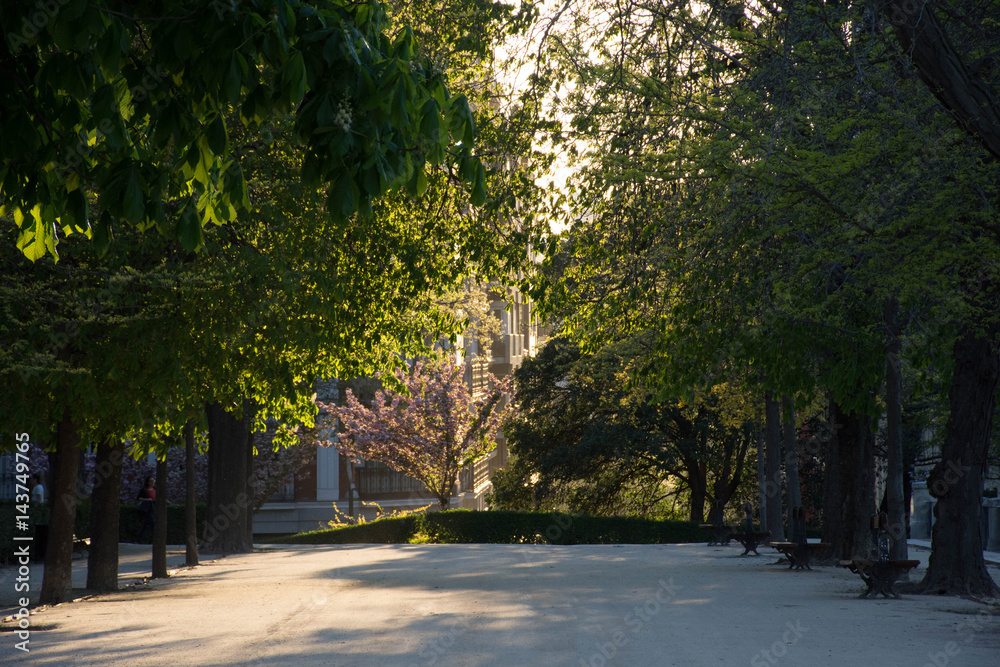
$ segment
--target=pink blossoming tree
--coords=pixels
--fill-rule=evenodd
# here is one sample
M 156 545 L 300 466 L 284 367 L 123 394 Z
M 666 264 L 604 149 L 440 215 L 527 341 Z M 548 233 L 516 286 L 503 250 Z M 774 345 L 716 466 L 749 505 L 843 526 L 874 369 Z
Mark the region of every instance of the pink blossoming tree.
M 447 509 L 460 470 L 491 451 L 496 446 L 494 440 L 507 404 L 502 400 L 509 387 L 509 377 L 501 383 L 489 375 L 490 391 L 481 399 L 473 399 L 463 379 L 464 369 L 450 359 L 414 362 L 408 373 L 401 370 L 396 375 L 406 394 L 383 389 L 376 393 L 371 409 L 364 406 L 348 388 L 346 392 L 346 405 L 341 407 L 318 402 L 320 408 L 339 420 L 342 429 L 337 446 L 342 454 L 358 459 L 377 461 L 420 480 L 437 499 L 442 509 Z M 327 440 L 318 444 L 334 444 Z

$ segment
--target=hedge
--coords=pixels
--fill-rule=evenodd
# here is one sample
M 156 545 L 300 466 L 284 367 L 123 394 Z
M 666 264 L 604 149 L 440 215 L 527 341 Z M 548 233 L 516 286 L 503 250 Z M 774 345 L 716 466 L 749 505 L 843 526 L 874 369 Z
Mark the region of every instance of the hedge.
M 505 543 L 590 544 L 646 544 L 699 542 L 704 540 L 703 532 L 696 523 L 684 521 L 673 521 L 623 517 L 612 517 L 508 511 L 449 510 L 405 517 L 381 519 L 364 524 L 301 534 L 272 540 L 278 543 L 307 544 L 382 543 L 405 543 L 417 536 L 432 543 Z
M 417 532 L 418 515 L 405 516 L 379 519 L 366 523 L 332 529 L 308 532 L 279 538 L 269 538 L 268 542 L 277 543 L 302 544 L 389 544 L 408 543 Z

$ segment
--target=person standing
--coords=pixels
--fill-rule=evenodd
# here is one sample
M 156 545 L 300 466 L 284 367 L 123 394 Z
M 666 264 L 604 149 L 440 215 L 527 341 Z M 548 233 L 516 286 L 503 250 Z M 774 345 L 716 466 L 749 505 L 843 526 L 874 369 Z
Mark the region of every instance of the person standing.
M 30 496 L 32 504 L 38 507 L 44 506 L 46 495 L 46 490 L 39 475 L 35 474 L 31 478 L 32 483 L 31 487 Z

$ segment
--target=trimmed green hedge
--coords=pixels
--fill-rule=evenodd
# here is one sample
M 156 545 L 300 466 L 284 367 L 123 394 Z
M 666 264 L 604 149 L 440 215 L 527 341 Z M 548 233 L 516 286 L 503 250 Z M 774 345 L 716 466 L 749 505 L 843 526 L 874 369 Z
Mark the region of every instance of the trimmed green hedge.
M 364 524 L 301 534 L 273 540 L 279 543 L 310 544 L 381 543 L 406 543 L 416 536 L 434 543 L 501 543 L 584 544 L 642 544 L 704 542 L 703 532 L 696 523 L 621 517 L 612 517 L 508 511 L 449 510 L 445 512 L 433 512 L 415 516 L 381 519 Z
M 418 517 L 414 515 L 378 519 L 367 523 L 325 530 L 315 531 L 278 538 L 269 538 L 268 542 L 277 543 L 302 544 L 389 544 L 408 543 L 412 536 L 416 534 Z

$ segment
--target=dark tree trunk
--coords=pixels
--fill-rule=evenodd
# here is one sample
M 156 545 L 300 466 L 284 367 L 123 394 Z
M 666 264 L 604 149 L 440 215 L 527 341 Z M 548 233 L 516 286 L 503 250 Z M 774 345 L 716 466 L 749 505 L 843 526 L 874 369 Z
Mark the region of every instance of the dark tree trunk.
M 95 453 L 95 478 L 91 501 L 90 534 L 91 541 L 88 555 L 87 590 L 106 592 L 118 590 L 120 498 L 124 452 L 124 442 L 108 438 L 98 443 Z
M 953 350 L 955 365 L 949 396 L 950 410 L 941 459 L 928 477 L 928 490 L 937 499 L 932 537 L 932 550 L 926 575 L 918 585 L 920 592 L 999 597 L 1000 589 L 987 572 L 983 558 L 980 520 L 983 476 L 990 439 L 1000 367 L 997 342 L 1000 326 L 994 323 L 981 333 L 971 324 L 964 325 Z
M 184 428 L 185 452 L 185 530 L 186 556 L 185 565 L 194 566 L 199 564 L 197 532 L 196 496 L 195 481 L 196 477 L 195 472 L 196 445 L 194 436 L 195 424 L 193 419 L 189 419 Z
M 823 466 L 823 507 L 822 540 L 833 545 L 838 545 L 844 532 L 844 518 L 842 509 L 844 494 L 842 483 L 842 473 L 839 463 L 841 459 L 840 444 L 837 434 L 842 425 L 837 420 L 837 411 L 832 397 L 828 397 L 828 406 L 827 421 L 828 431 L 822 452 Z M 842 555 L 838 549 L 832 552 L 838 559 Z
M 156 489 L 155 512 L 156 517 L 153 530 L 152 561 L 152 578 L 168 578 L 166 552 L 167 522 L 167 464 L 165 458 L 157 460 L 156 471 Z
M 752 431 L 748 429 L 743 429 L 738 436 L 726 438 L 724 445 L 724 459 L 722 469 L 714 481 L 712 494 L 709 498 L 713 508 L 724 509 L 735 494 L 741 484 L 745 470 L 746 458 L 753 435 Z M 713 520 L 710 511 L 709 520 Z
M 780 408 L 771 391 L 765 391 L 766 448 L 766 477 L 765 488 L 767 503 L 761 514 L 762 520 L 766 520 L 766 526 L 763 530 L 770 531 L 769 541 L 784 541 L 781 472 L 781 429 Z
M 704 513 L 705 504 L 707 495 L 706 490 L 706 484 L 704 480 L 695 480 L 693 474 L 690 489 L 691 506 L 690 504 L 690 521 L 697 523 L 704 523 L 705 520 Z
M 836 484 L 828 484 L 828 497 L 824 498 L 824 540 L 831 543 L 834 556 L 841 559 L 867 558 L 870 552 L 869 535 L 870 518 L 876 509 L 874 485 L 874 452 L 871 420 L 868 416 L 854 412 L 845 413 L 836 402 L 831 401 L 831 415 L 835 431 L 831 440 L 836 443 L 835 458 L 827 460 L 825 468 L 828 474 L 835 471 L 838 478 Z
M 39 604 L 58 604 L 72 599 L 72 570 L 73 540 L 77 503 L 78 448 L 80 437 L 77 427 L 67 412 L 58 425 L 56 441 L 57 464 L 54 489 L 52 496 L 50 522 L 42 586 Z
M 762 430 L 758 432 L 757 453 L 757 471 L 758 493 L 758 508 L 760 520 L 760 527 L 762 531 L 766 529 L 765 509 L 767 505 L 766 480 L 766 440 L 765 431 Z
M 252 541 L 249 536 L 252 530 L 250 514 L 252 503 L 249 485 L 251 470 L 248 444 L 250 440 L 251 406 L 249 401 L 244 401 L 243 414 L 238 418 L 225 410 L 217 403 L 207 406 L 209 441 L 208 502 L 203 540 L 203 550 L 214 554 L 247 553 L 252 551 Z
M 898 315 L 899 302 L 894 298 L 886 301 L 885 310 L 885 318 L 889 333 L 889 337 L 886 350 L 886 433 L 887 461 L 886 500 L 890 542 L 890 558 L 894 560 L 904 560 L 908 557 L 904 484 L 904 468 L 902 438 L 902 377 Z
M 797 438 L 795 422 L 794 400 L 789 396 L 783 396 L 784 417 L 783 430 L 784 458 L 787 498 L 787 524 L 792 527 L 792 513 L 794 508 L 802 506 L 802 501 L 798 465 L 798 455 Z

